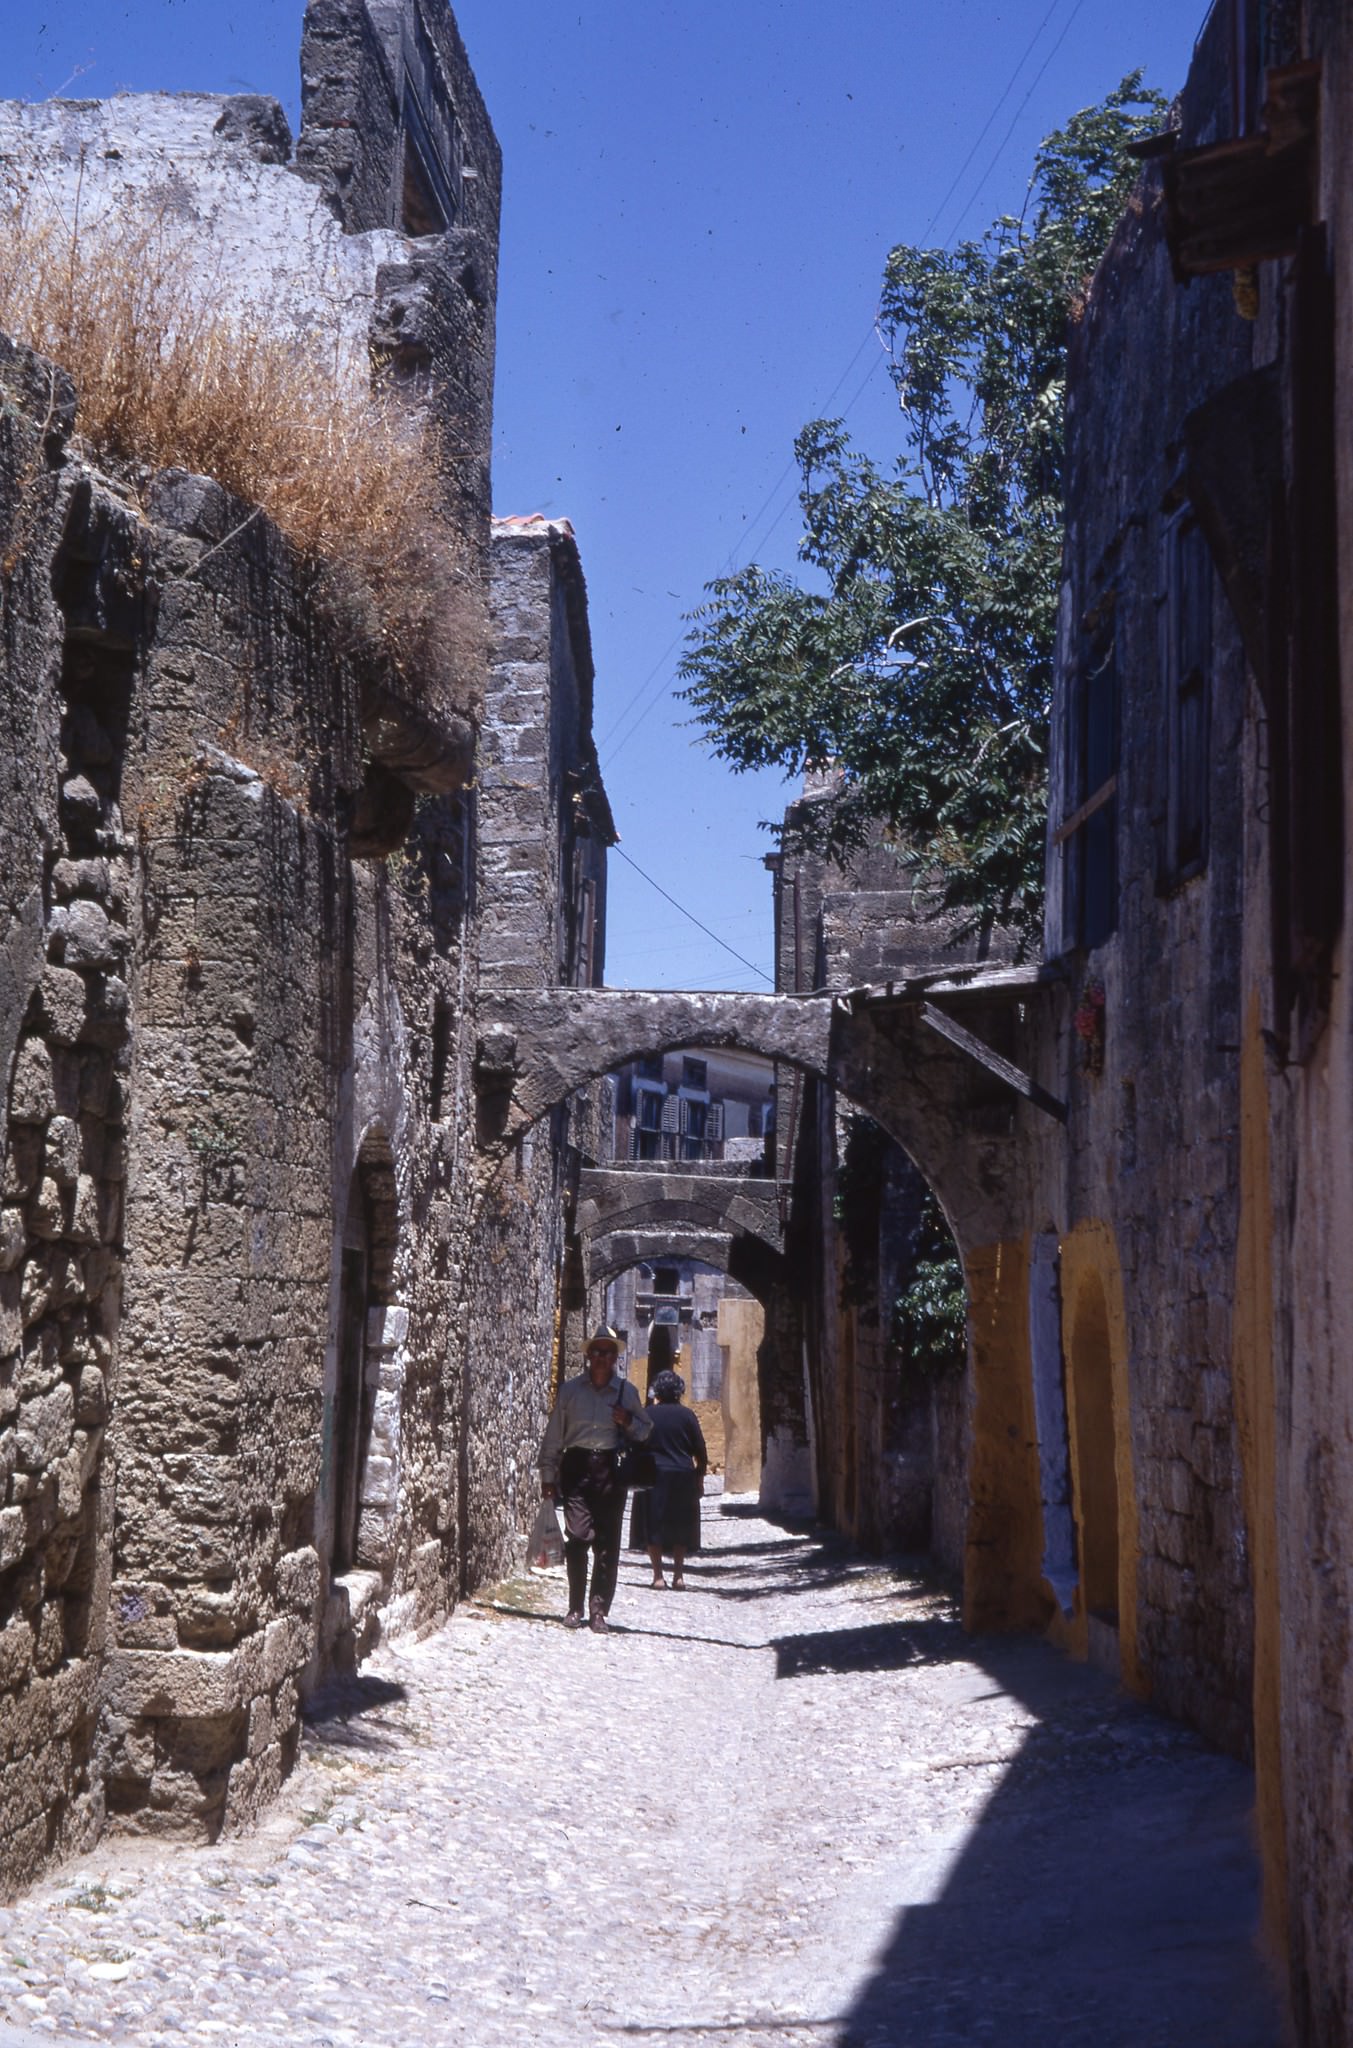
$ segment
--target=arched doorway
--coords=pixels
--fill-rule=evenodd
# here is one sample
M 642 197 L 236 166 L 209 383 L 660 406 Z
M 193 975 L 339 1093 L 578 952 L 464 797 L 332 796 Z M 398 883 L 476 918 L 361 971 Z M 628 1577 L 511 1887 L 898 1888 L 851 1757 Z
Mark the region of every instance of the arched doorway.
M 1108 1314 L 1102 1284 L 1096 1274 L 1087 1272 L 1071 1306 L 1067 1363 L 1069 1424 L 1072 1454 L 1073 1505 L 1078 1539 L 1081 1597 L 1088 1620 L 1117 1632 L 1119 1621 L 1120 1519 L 1115 1402 Z

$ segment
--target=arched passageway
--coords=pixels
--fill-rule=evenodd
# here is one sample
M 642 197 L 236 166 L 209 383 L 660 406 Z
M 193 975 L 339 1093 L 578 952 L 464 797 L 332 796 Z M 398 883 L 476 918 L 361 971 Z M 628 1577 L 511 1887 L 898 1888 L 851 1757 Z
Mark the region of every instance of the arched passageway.
M 736 1239 L 694 1236 L 686 1238 L 611 1236 L 595 1249 L 591 1298 L 598 1315 L 617 1329 L 628 1348 L 628 1376 L 645 1395 L 656 1373 L 673 1365 L 685 1379 L 687 1398 L 702 1422 L 714 1470 L 731 1493 L 757 1493 L 762 1475 L 762 1381 L 774 1389 L 780 1367 L 765 1301 L 737 1277 Z M 768 1286 L 765 1291 L 773 1308 L 775 1296 Z
M 968 1618 L 1000 1626 L 1046 1621 L 1037 1449 L 1029 1359 L 1029 1147 L 1054 1143 L 1065 1111 L 1050 1085 L 1048 1009 L 1062 998 L 1019 970 L 942 974 L 838 995 L 766 996 L 594 990 L 500 991 L 484 1001 L 476 1071 L 481 1152 L 486 1171 L 551 1104 L 632 1059 L 660 1052 L 731 1044 L 795 1070 L 795 1152 L 780 1138 L 775 1216 L 797 1215 L 782 1259 L 776 1230 L 760 1233 L 785 1286 L 767 1291 L 766 1351 L 776 1366 L 762 1373 L 763 1502 L 785 1513 L 824 1511 L 866 1543 L 924 1539 L 920 1519 L 902 1507 L 928 1489 L 945 1561 L 963 1573 Z M 823 1370 L 822 1336 L 839 1308 L 845 1274 L 823 1254 L 836 1229 L 830 1188 L 836 1165 L 830 1122 L 853 1110 L 868 1116 L 920 1174 L 958 1248 L 970 1307 L 968 1358 L 945 1388 L 929 1390 L 928 1442 L 895 1420 L 903 1410 L 882 1332 L 888 1313 L 854 1304 L 835 1332 L 836 1366 Z M 713 1228 L 732 1219 L 654 1188 L 646 1206 L 630 1196 L 628 1221 L 640 1229 Z M 816 1167 L 803 1173 L 802 1133 L 817 1130 Z M 745 1256 L 759 1239 L 755 1228 L 739 1233 Z M 1018 1063 L 1037 1056 L 1043 1077 Z

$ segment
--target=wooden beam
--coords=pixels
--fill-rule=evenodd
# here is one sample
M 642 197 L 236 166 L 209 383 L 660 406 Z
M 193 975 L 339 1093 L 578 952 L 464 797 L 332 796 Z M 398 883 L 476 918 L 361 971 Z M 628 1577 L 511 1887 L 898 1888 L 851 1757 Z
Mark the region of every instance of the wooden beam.
M 1068 1115 L 1067 1105 L 997 1053 L 982 1040 L 933 1004 L 924 1001 L 920 1007 L 921 1020 L 1031 1103 L 1060 1122 L 1066 1123 Z
M 1053 845 L 1061 845 L 1117 793 L 1117 773 L 1115 772 L 1075 811 L 1053 833 Z

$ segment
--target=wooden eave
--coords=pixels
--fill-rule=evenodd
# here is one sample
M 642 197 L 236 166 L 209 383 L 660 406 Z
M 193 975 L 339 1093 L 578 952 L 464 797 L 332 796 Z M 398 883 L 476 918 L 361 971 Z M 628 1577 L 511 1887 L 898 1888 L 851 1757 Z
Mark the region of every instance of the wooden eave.
M 1255 134 L 1193 149 L 1172 151 L 1161 158 L 1166 204 L 1166 235 L 1176 279 L 1242 268 L 1294 253 L 1300 230 L 1315 220 L 1320 64 L 1313 59 L 1270 72 L 1262 126 Z

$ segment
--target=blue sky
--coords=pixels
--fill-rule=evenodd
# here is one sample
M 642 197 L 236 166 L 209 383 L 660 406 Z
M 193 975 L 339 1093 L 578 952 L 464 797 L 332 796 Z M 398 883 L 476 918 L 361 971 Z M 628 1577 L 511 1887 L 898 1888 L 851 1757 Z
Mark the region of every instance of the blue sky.
M 795 431 L 808 417 L 845 412 L 862 445 L 883 460 L 899 447 L 898 413 L 871 328 L 883 260 L 893 243 L 977 233 L 996 212 L 1018 209 L 1037 139 L 1139 64 L 1162 90 L 1178 89 L 1204 8 L 1172 0 L 843 0 L 460 0 L 456 14 L 504 150 L 505 184 L 495 449 L 495 509 L 570 516 L 577 530 L 590 590 L 602 763 L 625 852 L 749 961 L 770 969 L 770 899 L 758 821 L 781 811 L 787 792 L 774 775 L 733 777 L 701 748 L 672 692 L 683 619 L 712 575 L 750 559 L 792 569 L 799 527 L 789 460 Z M 38 0 L 0 44 L 0 92 L 27 97 L 151 88 L 274 92 L 297 121 L 300 0 Z M 621 861 L 612 860 L 608 980 L 632 986 L 763 987 L 766 983 L 697 931 Z

